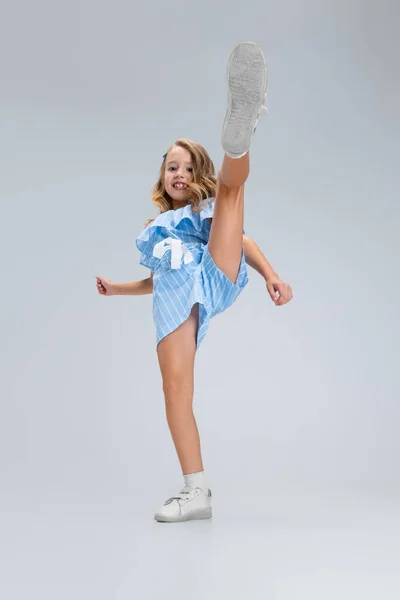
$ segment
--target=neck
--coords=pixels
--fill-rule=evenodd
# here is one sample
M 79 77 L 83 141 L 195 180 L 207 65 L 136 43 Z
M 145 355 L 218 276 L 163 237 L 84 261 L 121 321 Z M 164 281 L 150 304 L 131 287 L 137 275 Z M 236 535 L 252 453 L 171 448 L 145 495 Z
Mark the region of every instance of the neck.
M 188 205 L 188 202 L 183 202 L 178 204 L 174 202 L 173 205 L 173 210 L 176 210 L 183 207 Z

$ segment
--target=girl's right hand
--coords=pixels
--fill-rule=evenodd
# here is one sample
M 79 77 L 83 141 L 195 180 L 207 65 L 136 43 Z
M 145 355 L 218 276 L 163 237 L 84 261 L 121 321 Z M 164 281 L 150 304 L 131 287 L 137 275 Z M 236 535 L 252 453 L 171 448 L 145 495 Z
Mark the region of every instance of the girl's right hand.
M 100 295 L 110 296 L 114 294 L 114 284 L 109 280 L 105 278 L 100 276 L 96 276 L 97 284 L 97 289 Z

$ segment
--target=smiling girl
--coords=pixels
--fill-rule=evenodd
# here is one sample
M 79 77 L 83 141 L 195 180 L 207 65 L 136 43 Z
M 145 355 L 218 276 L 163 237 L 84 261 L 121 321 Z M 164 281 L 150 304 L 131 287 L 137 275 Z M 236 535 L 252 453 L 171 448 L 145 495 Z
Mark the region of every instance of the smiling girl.
M 244 232 L 244 185 L 249 173 L 249 147 L 267 96 L 267 66 L 262 50 L 255 43 L 245 42 L 233 48 L 228 65 L 228 105 L 222 132 L 223 163 L 216 178 L 214 164 L 201 144 L 185 139 L 177 139 L 163 157 L 158 180 L 153 189 L 152 200 L 161 212 L 154 220 L 149 220 L 135 242 L 140 253 L 140 263 L 151 270 L 150 277 L 137 282 L 118 284 L 97 275 L 97 290 L 102 295 L 109 296 L 119 294 L 140 295 L 152 293 L 157 355 L 162 377 L 167 421 L 182 470 L 185 485 L 178 494 L 168 499 L 154 514 L 156 521 L 171 522 L 210 518 L 212 514 L 212 498 L 203 467 L 199 435 L 193 410 L 195 355 L 208 330 L 210 319 L 221 313 L 233 304 L 248 282 L 247 265 L 255 269 L 265 279 L 267 291 L 277 307 L 292 300 L 291 286 L 280 279 L 258 247 Z

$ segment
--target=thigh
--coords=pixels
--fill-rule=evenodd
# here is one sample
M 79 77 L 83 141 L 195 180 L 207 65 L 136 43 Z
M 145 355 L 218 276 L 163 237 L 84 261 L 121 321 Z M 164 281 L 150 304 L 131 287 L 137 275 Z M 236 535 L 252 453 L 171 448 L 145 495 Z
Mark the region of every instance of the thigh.
M 227 188 L 218 177 L 213 217 L 208 244 L 209 251 L 216 265 L 228 278 L 231 282 L 235 283 L 238 275 L 242 256 L 243 244 L 244 210 L 244 184 L 237 188 Z
M 194 366 L 199 318 L 199 304 L 195 303 L 187 320 L 176 329 L 161 340 L 157 347 L 157 354 L 163 381 L 163 388 L 167 396 L 175 391 L 185 389 L 189 391 L 193 388 L 194 378 Z

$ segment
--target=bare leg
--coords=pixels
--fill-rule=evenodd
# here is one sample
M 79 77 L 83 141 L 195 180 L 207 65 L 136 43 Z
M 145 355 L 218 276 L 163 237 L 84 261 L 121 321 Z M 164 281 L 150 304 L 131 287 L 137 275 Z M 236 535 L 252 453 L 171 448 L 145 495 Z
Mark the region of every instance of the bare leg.
M 249 152 L 242 157 L 234 160 L 225 154 L 222 166 L 218 173 L 214 212 L 210 233 L 208 245 L 210 253 L 217 266 L 235 284 L 239 272 L 243 243 L 244 209 L 244 185 L 249 173 Z
M 232 188 L 236 188 L 240 187 L 244 184 L 248 177 L 250 169 L 249 151 L 242 158 L 231 158 L 225 154 L 221 168 L 218 175 L 226 187 Z
M 222 146 L 225 152 L 222 166 L 218 174 L 214 212 L 208 245 L 210 253 L 217 266 L 232 282 L 236 283 L 243 251 L 244 191 L 244 185 L 249 173 L 249 150 L 252 136 L 256 129 L 259 116 L 264 108 L 262 103 L 266 100 L 267 80 L 267 68 L 265 58 L 260 47 L 251 42 L 244 42 L 236 46 L 231 53 L 228 64 L 228 100 L 227 110 L 222 130 Z
M 199 304 L 195 304 L 188 319 L 173 332 L 162 339 L 157 348 L 158 358 L 162 376 L 167 420 L 183 474 L 203 471 L 199 434 L 192 407 L 194 391 L 194 366 L 198 325 Z

